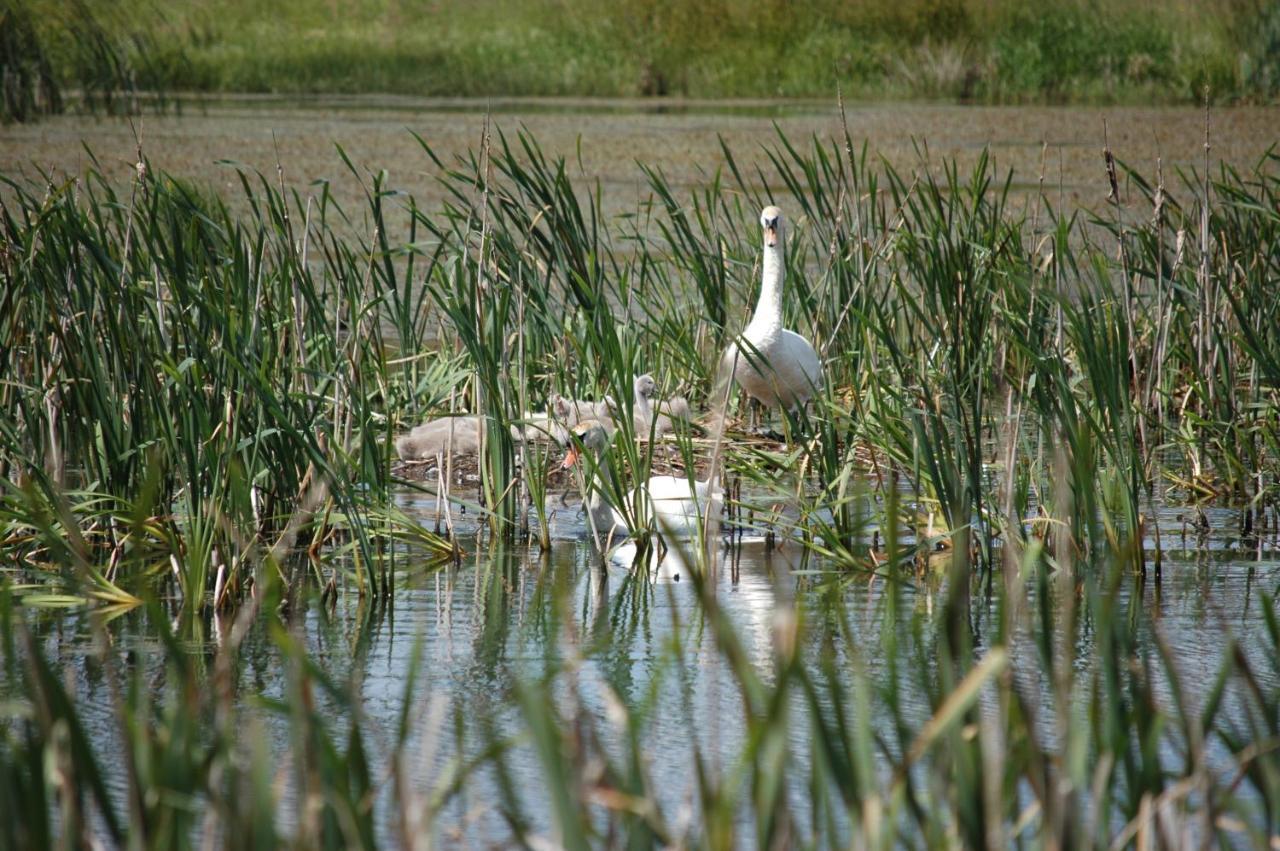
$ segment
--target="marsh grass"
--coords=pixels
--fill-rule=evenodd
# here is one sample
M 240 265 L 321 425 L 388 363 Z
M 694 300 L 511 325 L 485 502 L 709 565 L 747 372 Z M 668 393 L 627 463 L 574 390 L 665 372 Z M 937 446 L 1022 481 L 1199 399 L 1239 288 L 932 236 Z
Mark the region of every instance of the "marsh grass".
M 449 97 L 512 96 L 744 98 L 827 97 L 838 85 L 855 100 L 941 99 L 968 102 L 1198 102 L 1206 84 L 1217 100 L 1273 101 L 1280 88 L 1280 12 L 1261 0 L 1158 4 L 1137 0 L 1073 0 L 1031 8 L 1011 0 L 917 0 L 850 4 L 824 0 L 783 7 L 764 7 L 741 0 L 691 6 L 659 0 L 626 0 L 605 8 L 580 0 L 461 2 L 338 0 L 316 4 L 291 0 L 194 2 L 7 0 L 0 27 L 8 119 L 23 120 L 67 106 L 133 110 L 140 93 L 199 91 L 295 93 L 389 93 Z
M 27 697 L 6 709 L 0 803 L 42 813 L 17 840 L 80 836 L 99 818 L 109 834 L 159 848 L 203 836 L 272 837 L 282 831 L 264 745 L 234 746 L 237 631 L 265 621 L 289 666 L 290 699 L 268 707 L 287 719 L 300 794 L 292 829 L 303 844 L 332 847 L 375 844 L 377 784 L 355 685 L 333 682 L 281 624 L 307 605 L 329 571 L 324 601 L 350 587 L 376 620 L 406 538 L 445 558 L 461 551 L 393 510 L 388 438 L 423 415 L 472 409 L 486 418 L 479 490 L 487 529 L 475 548 L 486 649 L 502 645 L 512 631 L 513 562 L 501 555 L 526 532 L 527 499 L 546 530 L 546 455 L 514 443 L 509 427 L 558 392 L 620 403 L 607 490 L 633 522 L 641 550 L 675 547 L 625 495 L 670 450 L 692 476 L 710 454 L 735 516 L 761 519 L 778 541 L 831 559 L 815 585 L 820 617 L 799 611 L 790 577 L 777 576 L 770 671 L 752 661 L 717 595 L 716 540 L 695 542 L 696 624 L 680 624 L 657 678 L 707 661 L 684 642 L 705 634 L 741 699 L 743 747 L 727 757 L 690 744 L 697 795 L 688 818 L 672 810 L 645 770 L 653 705 L 608 698 L 607 718 L 591 712 L 577 666 L 598 642 L 622 641 L 658 591 L 638 568 L 598 630 L 580 625 L 556 576 L 541 574 L 535 628 L 560 638 L 540 674 L 513 687 L 522 727 L 515 740 L 485 719 L 455 718 L 485 740 L 420 793 L 406 774 L 408 730 L 420 704 L 411 670 L 392 753 L 400 842 L 418 842 L 474 770 L 492 769 L 515 841 L 568 845 L 970 845 L 1122 846 L 1173 837 L 1264 843 L 1280 832 L 1280 702 L 1272 670 L 1280 650 L 1273 595 L 1262 598 L 1264 652 L 1227 639 L 1209 691 L 1191 688 L 1141 593 L 1151 560 L 1153 492 L 1195 508 L 1208 500 L 1240 510 L 1242 535 L 1276 517 L 1280 366 L 1271 283 L 1280 271 L 1275 153 L 1249 172 L 1189 173 L 1175 186 L 1127 172 L 1153 212 L 1086 219 L 1040 200 L 1030 223 L 1007 204 L 1010 181 L 982 157 L 969 176 L 926 158 L 908 175 L 873 165 L 848 139 L 773 142 L 757 170 L 735 159 L 688 199 L 650 168 L 652 199 L 617 223 L 602 219 L 600 186 L 582 186 L 572 161 L 547 156 L 528 133 L 492 133 L 473 154 L 444 163 L 423 143 L 450 201 L 427 212 L 371 174 L 364 211 L 338 209 L 322 185 L 303 196 L 285 180 L 239 171 L 249 214 L 233 217 L 223 202 L 142 165 L 126 198 L 93 171 L 84 182 L 35 188 L 14 183 L 4 209 L 4 417 L 0 421 L 3 540 L 22 568 L 1 601 L 7 678 Z M 758 207 L 778 199 L 792 212 L 785 319 L 823 351 L 827 383 L 784 447 L 737 440 L 735 406 L 709 422 L 707 439 L 642 440 L 631 417 L 632 378 L 645 370 L 696 399 L 709 399 L 720 354 L 755 303 Z M 89 600 L 188 611 L 180 631 L 197 639 L 214 611 L 235 622 L 210 670 L 166 637 L 172 673 L 160 701 L 127 686 L 112 708 L 132 749 L 127 800 L 100 788 L 104 756 L 77 726 L 78 708 L 21 624 L 44 604 Z M 887 629 L 875 647 L 861 647 L 839 590 L 850 581 L 881 582 Z M 546 785 L 514 783 L 507 761 L 530 746 Z M 908 611 L 908 584 L 939 591 L 936 617 Z M 341 707 L 337 728 L 314 708 L 317 690 Z M 794 719 L 819 732 L 805 748 L 786 735 Z M 175 800 L 212 802 L 199 825 Z M 190 718 L 211 718 L 213 734 L 195 735 Z M 911 710 L 906 691 L 927 696 L 927 713 Z M 695 701 L 672 710 L 699 725 Z
M 582 2 L 431 6 L 409 1 L 383 6 L 356 1 L 337 4 L 338 16 L 295 4 L 280 4 L 270 23 L 251 4 L 227 0 L 218 16 L 194 9 L 186 18 L 211 17 L 209 43 L 191 48 L 192 63 L 222 90 L 383 91 L 446 95 L 687 95 L 697 97 L 828 96 L 837 81 L 858 98 L 911 97 L 1014 101 L 1033 100 L 1198 99 L 1200 86 L 1208 82 L 1218 94 L 1270 97 L 1277 91 L 1273 52 L 1275 17 L 1263 4 L 1230 3 L 1153 8 L 1141 3 L 1070 2 L 1029 10 L 1018 4 L 937 0 L 853 5 L 829 2 L 766 9 L 737 0 L 703 7 L 643 0 L 628 0 L 606 9 Z M 286 35 L 301 30 L 310 34 L 306 41 Z M 273 31 L 286 37 L 271 41 L 262 37 Z
M 382 440 L 390 433 L 380 407 L 390 380 L 382 343 L 374 251 L 328 240 L 328 202 L 310 206 L 271 187 L 265 178 L 241 175 L 252 212 L 247 221 L 235 221 L 220 202 L 167 177 L 151 174 L 143 158 L 127 199 L 98 179 L 52 187 L 41 199 L 16 186 L 18 202 L 5 207 L 7 291 L 6 406 L 15 415 L 3 422 L 6 524 L 21 529 L 17 551 L 29 565 L 56 573 L 81 564 L 93 574 L 92 591 L 118 598 L 171 574 L 190 612 L 208 606 L 215 581 L 235 597 L 243 593 L 264 553 L 354 551 L 357 579 L 372 593 L 378 593 L 383 525 L 373 509 L 386 503 L 388 481 Z

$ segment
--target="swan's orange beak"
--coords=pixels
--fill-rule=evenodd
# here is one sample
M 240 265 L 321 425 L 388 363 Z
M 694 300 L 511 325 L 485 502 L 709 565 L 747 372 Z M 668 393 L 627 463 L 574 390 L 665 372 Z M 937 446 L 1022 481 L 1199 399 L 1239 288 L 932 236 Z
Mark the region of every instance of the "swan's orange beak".
M 765 245 L 769 247 L 776 247 L 777 243 L 777 231 L 776 227 L 765 226 L 764 231 L 764 237 Z
M 566 454 L 561 466 L 562 469 L 570 469 L 577 461 L 580 455 L 580 450 L 576 447 L 570 447 Z

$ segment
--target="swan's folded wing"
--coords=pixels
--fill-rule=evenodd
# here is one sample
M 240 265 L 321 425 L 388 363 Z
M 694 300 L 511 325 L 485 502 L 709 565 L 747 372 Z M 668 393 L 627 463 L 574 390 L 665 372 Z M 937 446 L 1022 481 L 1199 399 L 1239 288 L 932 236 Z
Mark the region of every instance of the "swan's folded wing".
M 668 475 L 652 477 L 648 483 L 649 498 L 656 504 L 660 502 L 673 503 L 686 502 L 691 503 L 701 496 L 697 490 L 691 489 L 688 479 Z M 699 486 L 704 483 L 694 483 Z
M 693 537 L 703 522 L 709 507 L 721 503 L 718 493 L 715 500 L 711 500 L 711 484 L 705 481 L 694 482 L 691 489 L 688 479 L 672 476 L 658 476 L 649 480 L 649 491 L 655 517 L 664 533 L 682 537 Z
M 807 395 L 816 395 L 820 390 L 822 379 L 822 367 L 820 358 L 811 343 L 801 335 L 791 331 L 785 331 L 783 336 L 787 351 L 787 359 L 793 366 L 794 375 L 789 377 L 798 389 L 803 388 Z

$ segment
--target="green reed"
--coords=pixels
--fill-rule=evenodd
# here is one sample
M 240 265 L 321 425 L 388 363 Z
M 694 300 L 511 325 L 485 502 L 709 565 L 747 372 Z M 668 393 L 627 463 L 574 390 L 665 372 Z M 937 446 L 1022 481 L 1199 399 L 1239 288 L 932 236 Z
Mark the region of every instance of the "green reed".
M 676 711 L 701 724 L 692 696 L 675 708 L 634 700 L 602 720 L 590 713 L 576 666 L 593 652 L 625 649 L 659 594 L 636 569 L 610 610 L 583 625 L 559 579 L 543 574 L 532 628 L 564 639 L 538 679 L 511 687 L 522 727 L 515 742 L 486 719 L 454 718 L 456 732 L 482 732 L 485 745 L 452 765 L 424 798 L 408 774 L 408 720 L 420 700 L 411 670 L 391 759 L 401 815 L 392 837 L 406 843 L 433 824 L 472 771 L 493 770 L 515 841 L 533 845 L 538 814 L 548 814 L 561 845 L 968 845 L 1127 846 L 1168 827 L 1223 841 L 1263 841 L 1280 831 L 1279 702 L 1268 660 L 1280 652 L 1273 597 L 1264 597 L 1263 653 L 1228 638 L 1210 690 L 1197 705 L 1143 598 L 1153 495 L 1239 507 L 1244 538 L 1276 516 L 1280 373 L 1271 282 L 1280 268 L 1274 153 L 1248 173 L 1189 174 L 1178 190 L 1128 174 L 1151 208 L 1086 219 L 1039 199 L 1033 222 L 1012 211 L 1010 181 L 982 157 L 969 176 L 923 157 L 910 175 L 874 166 L 845 139 L 799 145 L 780 136 L 755 173 L 734 158 L 687 199 L 654 168 L 644 172 L 653 196 L 620 223 L 602 219 L 600 193 L 522 132 L 447 165 L 422 145 L 450 198 L 440 211 L 392 206 L 385 176 L 370 178 L 363 212 L 339 210 L 323 188 L 306 198 L 276 180 L 241 172 L 246 214 L 145 166 L 125 195 L 94 170 L 80 186 L 11 187 L 3 210 L 4 272 L 0 535 L 24 566 L 11 576 L 30 602 L 166 600 L 194 612 L 234 610 L 234 632 L 267 623 L 289 676 L 289 699 L 267 707 L 285 719 L 300 797 L 292 823 L 304 845 L 374 845 L 377 783 L 355 684 L 332 683 L 279 619 L 311 599 L 299 549 L 321 558 L 311 570 L 346 569 L 369 600 L 389 590 L 389 561 L 409 539 L 439 555 L 459 552 L 395 511 L 387 447 L 392 434 L 459 401 L 485 421 L 480 473 L 488 540 L 476 551 L 483 613 L 480 664 L 493 671 L 513 630 L 512 589 L 521 578 L 501 555 L 522 533 L 523 487 L 545 531 L 548 450 L 517 446 L 511 430 L 556 393 L 617 401 L 619 426 L 605 488 L 650 546 L 661 533 L 624 495 L 647 477 L 661 446 L 693 471 L 706 452 L 685 433 L 665 447 L 635 432 L 631 380 L 645 370 L 709 407 L 715 364 L 755 303 L 759 205 L 778 199 L 792 216 L 785 319 L 823 351 L 828 382 L 786 447 L 762 447 L 716 426 L 717 474 L 749 485 L 732 512 L 764 517 L 785 545 L 829 557 L 840 569 L 798 581 L 820 597 L 823 618 L 804 613 L 780 568 L 770 671 L 753 662 L 716 596 L 717 560 L 690 553 L 699 609 L 676 633 L 654 679 L 689 677 L 703 635 L 741 697 L 744 748 L 725 757 L 694 743 L 688 757 L 699 790 L 690 821 L 664 809 L 643 758 L 654 713 Z M 1 803 L 43 812 L 15 842 L 80 836 L 95 817 L 115 839 L 166 848 L 197 832 L 269 840 L 283 834 L 265 744 L 234 745 L 235 641 L 208 667 L 166 638 L 169 691 L 160 699 L 124 686 L 113 707 L 132 755 L 128 801 L 101 787 L 103 754 L 78 730 L 79 709 L 43 657 L 5 598 L 6 677 L 29 697 L 5 708 Z M 839 592 L 853 581 L 883 583 L 884 629 L 877 647 L 865 647 Z M 529 745 L 546 785 L 513 780 L 508 761 Z M 342 709 L 342 730 L 331 730 L 314 706 L 317 691 Z M 194 798 L 215 804 L 200 825 L 173 801 Z M 806 746 L 786 735 L 797 716 L 821 732 Z M 907 609 L 922 594 L 937 597 L 936 616 Z M 944 584 L 923 571 L 943 545 Z M 1210 748 L 1231 762 L 1226 776 L 1209 763 Z M 183 634 L 200 636 L 205 620 L 187 617 Z M 939 513 L 932 538 L 920 516 Z M 923 715 L 905 690 L 927 697 Z
M 240 569 L 264 550 L 309 546 L 314 552 L 332 543 L 355 547 L 358 578 L 376 592 L 378 577 L 366 569 L 381 559 L 373 539 L 382 533 L 369 509 L 386 501 L 388 481 L 380 437 L 389 433 L 378 401 L 387 382 L 373 250 L 319 247 L 320 260 L 309 255 L 311 239 L 321 244 L 328 234 L 328 205 L 309 206 L 260 180 L 241 175 L 251 212 L 247 222 L 233 218 L 224 205 L 164 176 L 152 175 L 140 160 L 138 177 L 125 198 L 95 175 L 81 188 L 67 183 L 38 198 L 21 186 L 5 209 L 6 275 L 14 285 L 6 290 L 6 406 L 11 413 L 0 430 L 7 481 L 4 514 L 19 530 L 37 516 L 54 516 L 22 551 L 31 564 L 56 567 L 62 540 L 76 540 L 75 561 L 111 566 L 98 590 L 137 592 L 167 560 L 191 609 L 206 606 L 218 570 L 229 571 L 235 593 L 252 577 Z

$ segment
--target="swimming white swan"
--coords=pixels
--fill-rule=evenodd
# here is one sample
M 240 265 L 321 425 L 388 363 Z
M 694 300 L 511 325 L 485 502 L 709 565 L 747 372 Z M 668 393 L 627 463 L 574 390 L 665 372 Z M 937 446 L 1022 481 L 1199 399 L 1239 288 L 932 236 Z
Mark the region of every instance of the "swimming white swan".
M 739 341 L 730 346 L 724 357 L 732 362 L 732 376 L 747 394 L 768 408 L 802 409 L 823 381 L 821 363 L 812 345 L 797 333 L 783 328 L 782 302 L 785 267 L 785 224 L 781 209 L 770 205 L 762 211 L 760 220 L 763 231 L 762 287 L 755 310 Z
M 719 509 L 720 495 L 710 480 L 691 482 L 685 478 L 667 475 L 651 477 L 641 489 L 646 498 L 643 504 L 651 514 L 660 533 L 671 539 L 696 538 L 707 512 Z M 585 421 L 575 426 L 572 431 L 574 438 L 562 466 L 567 470 L 575 465 L 584 450 L 591 451 L 596 463 L 587 465 L 586 499 L 585 504 L 592 529 L 601 542 L 628 536 L 631 530 L 626 517 L 615 506 L 608 496 L 604 482 L 613 480 L 608 450 L 609 433 L 603 424 L 597 421 Z M 634 489 L 625 496 L 625 503 L 631 507 L 638 503 Z

